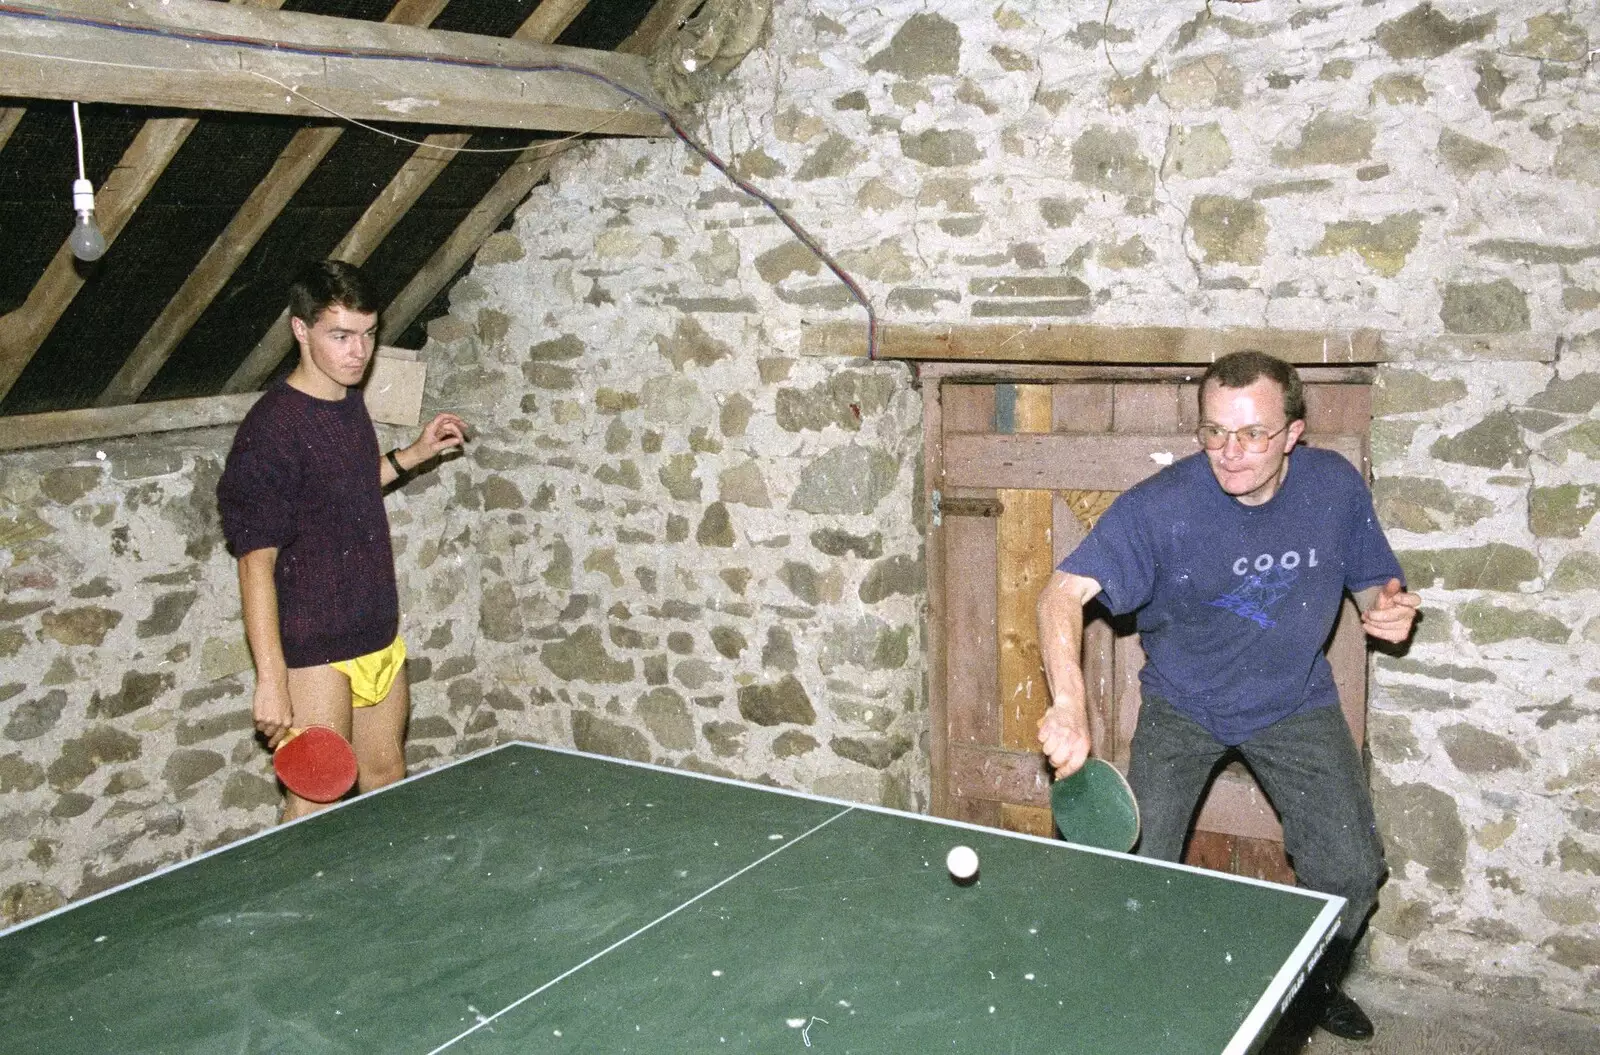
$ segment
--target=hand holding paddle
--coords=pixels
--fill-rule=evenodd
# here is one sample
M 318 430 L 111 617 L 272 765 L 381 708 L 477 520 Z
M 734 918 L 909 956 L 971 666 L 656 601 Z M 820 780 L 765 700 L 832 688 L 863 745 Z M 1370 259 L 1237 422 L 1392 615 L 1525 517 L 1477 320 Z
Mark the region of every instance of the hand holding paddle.
M 355 783 L 358 773 L 357 760 L 351 745 L 332 728 L 314 725 L 301 730 L 292 730 L 274 753 L 273 764 L 278 777 L 289 790 L 301 798 L 315 803 L 329 803 L 341 798 Z
M 1115 767 L 1099 758 L 1089 758 L 1083 766 L 1068 776 L 1055 781 L 1051 789 L 1052 814 L 1056 825 L 1066 842 L 1122 852 L 1131 850 L 1139 835 L 1140 821 L 1137 803 L 1127 782 Z
M 1058 696 L 1056 701 L 1037 722 L 1038 738 L 1057 778 L 1069 776 L 1080 768 L 1088 756 L 1091 744 L 1085 710 L 1081 697 L 1075 705 L 1063 696 Z

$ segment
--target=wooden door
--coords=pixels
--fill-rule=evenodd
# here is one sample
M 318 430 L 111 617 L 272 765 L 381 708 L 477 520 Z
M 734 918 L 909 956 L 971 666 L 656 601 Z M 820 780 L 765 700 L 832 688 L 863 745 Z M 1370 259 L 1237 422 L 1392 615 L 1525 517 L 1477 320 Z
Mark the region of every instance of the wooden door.
M 1034 725 L 1048 703 L 1035 626 L 1034 601 L 1057 563 L 1080 541 L 1117 494 L 1169 463 L 1196 451 L 1198 371 L 1188 368 L 1059 368 L 1035 383 L 944 370 L 927 377 L 930 510 L 930 636 L 933 642 L 934 810 L 950 817 L 1042 835 L 1054 834 L 1047 805 L 1050 774 L 1038 750 Z M 1233 762 L 1214 782 L 1197 818 L 1186 860 L 1206 867 L 1292 882 L 1276 814 L 1243 765 Z M 1138 672 L 1144 658 L 1130 619 L 1114 619 L 1096 604 L 1086 612 L 1084 663 L 1094 753 L 1126 771 L 1139 702 Z M 1307 385 L 1307 443 L 1338 450 L 1366 475 L 1370 371 L 1345 368 L 1300 368 Z M 1344 710 L 1359 744 L 1364 742 L 1367 651 L 1353 606 L 1348 600 L 1328 650 Z

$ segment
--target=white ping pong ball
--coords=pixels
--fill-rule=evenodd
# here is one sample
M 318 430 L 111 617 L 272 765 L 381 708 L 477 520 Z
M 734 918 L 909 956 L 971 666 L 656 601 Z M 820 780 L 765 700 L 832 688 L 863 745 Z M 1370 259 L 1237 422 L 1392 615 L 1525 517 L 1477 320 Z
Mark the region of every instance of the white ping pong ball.
M 950 850 L 946 859 L 946 865 L 949 872 L 955 879 L 962 880 L 970 878 L 978 872 L 979 860 L 976 852 L 969 847 L 962 845 L 958 845 Z

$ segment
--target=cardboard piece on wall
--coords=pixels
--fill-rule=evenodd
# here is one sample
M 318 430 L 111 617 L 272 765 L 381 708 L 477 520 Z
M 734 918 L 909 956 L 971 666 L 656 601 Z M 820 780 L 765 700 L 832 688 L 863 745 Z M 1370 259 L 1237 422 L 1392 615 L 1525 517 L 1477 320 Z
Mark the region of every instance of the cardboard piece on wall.
M 375 422 L 413 427 L 419 424 L 427 364 L 416 360 L 416 351 L 401 348 L 379 347 L 364 387 L 364 400 L 370 415 Z

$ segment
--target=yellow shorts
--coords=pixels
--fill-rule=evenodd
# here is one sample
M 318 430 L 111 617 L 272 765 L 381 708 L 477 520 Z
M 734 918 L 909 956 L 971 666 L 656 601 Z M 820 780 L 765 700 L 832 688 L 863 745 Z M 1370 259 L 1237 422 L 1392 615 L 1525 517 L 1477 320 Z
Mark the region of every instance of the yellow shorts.
M 335 662 L 330 665 L 348 676 L 351 683 L 353 707 L 370 707 L 382 702 L 388 695 L 395 679 L 402 667 L 407 654 L 403 639 L 398 636 L 389 646 L 374 652 L 348 660 Z

